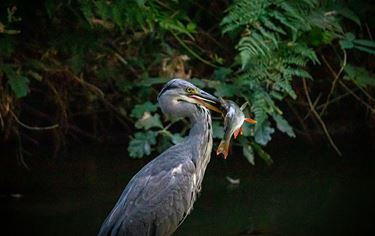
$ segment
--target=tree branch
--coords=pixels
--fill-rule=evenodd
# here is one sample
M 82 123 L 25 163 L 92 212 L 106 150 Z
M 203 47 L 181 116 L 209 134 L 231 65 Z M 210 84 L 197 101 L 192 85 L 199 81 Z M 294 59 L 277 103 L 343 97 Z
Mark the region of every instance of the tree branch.
M 314 115 L 319 122 L 328 140 L 333 148 L 339 156 L 343 156 L 341 152 L 335 144 L 328 131 L 324 122 L 321 118 L 317 111 L 315 109 L 313 105 L 308 91 L 307 86 L 305 79 L 302 79 L 302 81 L 306 97 L 307 100 L 311 110 Z

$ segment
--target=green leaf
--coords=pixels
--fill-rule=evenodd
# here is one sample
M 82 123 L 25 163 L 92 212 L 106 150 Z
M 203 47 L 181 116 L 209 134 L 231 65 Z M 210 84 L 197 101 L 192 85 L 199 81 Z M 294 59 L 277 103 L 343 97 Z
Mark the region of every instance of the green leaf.
M 349 32 L 347 33 L 345 33 L 344 38 L 344 39 L 348 41 L 352 41 L 355 40 L 355 35 L 353 33 Z
M 359 46 L 355 45 L 357 46 L 354 46 L 354 48 L 359 50 L 370 54 L 375 55 L 375 50 L 365 47 Z
M 329 31 L 324 31 L 322 34 L 322 42 L 325 44 L 331 44 L 333 40 L 337 38 L 338 37 L 337 34 L 334 33 Z
M 240 55 L 241 62 L 242 66 L 241 69 L 245 69 L 249 62 L 251 58 L 251 54 L 247 51 L 245 51 L 241 50 L 239 55 Z M 250 50 L 249 48 L 248 50 Z
M 57 6 L 56 7 L 56 2 L 53 0 L 47 0 L 45 1 L 44 2 L 44 7 L 49 18 L 51 18 L 54 14 L 56 10 Z
M 188 81 L 195 85 L 201 88 L 205 87 L 206 85 L 202 80 L 195 78 L 193 78 Z
M 233 71 L 229 68 L 223 67 L 219 67 L 221 68 L 217 68 L 214 72 L 213 76 L 215 80 L 223 80 L 227 78 L 227 76 L 231 74 L 232 72 Z
M 10 55 L 14 52 L 15 46 L 15 41 L 11 36 L 7 35 L 2 35 L 0 38 L 0 50 L 1 54 L 3 57 L 7 57 L 12 56 Z
M 168 145 L 168 148 L 171 144 L 169 141 L 173 142 L 171 143 L 173 144 L 177 144 L 182 142 L 184 139 L 180 133 L 177 133 L 173 134 L 169 131 L 164 129 L 159 132 L 159 133 L 163 135 L 163 137 L 165 137 L 167 138 L 163 138 L 162 141 L 163 144 L 166 148 Z M 160 150 L 165 150 L 165 148 L 163 148 Z M 165 143 L 168 142 L 169 142 L 169 144 Z M 158 149 L 159 151 L 159 146 Z
M 267 121 L 265 122 L 264 122 L 256 129 L 255 130 L 255 139 L 256 143 L 258 143 L 262 145 L 266 145 L 272 138 L 271 139 L 271 134 L 274 133 L 275 130 L 274 129 L 270 127 L 270 123 Z
M 135 127 L 139 129 L 143 128 L 143 129 L 147 130 L 154 127 L 163 128 L 163 126 L 160 119 L 160 115 L 158 114 L 151 115 L 149 112 L 145 112 L 143 117 L 140 119 L 135 123 Z
M 220 122 L 216 121 L 213 121 L 212 124 L 213 134 L 213 138 L 218 138 L 220 139 L 224 137 L 224 130 L 223 126 L 220 125 Z
M 158 105 L 152 103 L 148 101 L 142 104 L 136 105 L 135 105 L 131 112 L 130 116 L 134 118 L 142 118 L 145 112 L 155 112 L 157 109 Z
M 134 1 L 138 4 L 137 5 L 141 7 L 141 6 L 145 6 L 144 5 L 146 1 L 147 0 L 136 0 Z
M 139 132 L 135 133 L 134 138 L 129 142 L 128 151 L 130 157 L 137 158 L 141 158 L 145 156 L 146 155 L 150 155 L 151 153 L 151 146 L 156 144 L 156 142 L 157 132 L 152 131 L 149 131 L 145 132 Z
M 265 97 L 266 97 L 264 93 L 262 92 L 257 92 L 254 97 L 253 102 L 252 108 L 251 108 L 255 115 L 255 120 L 257 121 L 255 129 L 257 130 L 263 123 L 267 118 L 268 118 L 266 109 L 268 105 Z
M 189 23 L 188 25 L 187 23 L 186 29 L 191 33 L 195 33 L 196 31 L 197 25 L 194 23 Z
M 339 43 L 342 49 L 350 49 L 354 47 L 354 45 L 352 41 L 345 40 L 343 39 L 344 40 L 339 40 Z
M 254 151 L 251 145 L 247 143 L 248 144 L 243 145 L 243 154 L 245 157 L 250 163 L 250 164 L 255 165 L 254 155 Z
M 255 143 L 252 144 L 252 145 L 255 151 L 259 157 L 265 161 L 267 165 L 269 165 L 273 164 L 273 161 L 270 155 L 266 152 L 265 152 L 261 146 Z
M 231 84 L 223 83 L 219 83 L 216 87 L 216 92 L 215 90 L 214 95 L 221 97 L 232 97 L 237 94 L 237 90 L 235 86 Z
M 337 4 L 339 5 L 335 6 L 335 11 L 337 11 L 337 13 L 356 23 L 359 27 L 360 25 L 360 20 L 358 16 L 351 10 L 342 4 Z
M 273 114 L 272 116 L 276 123 L 277 128 L 282 132 L 286 133 L 289 137 L 296 137 L 295 133 L 294 133 L 293 129 L 289 124 L 282 116 L 277 114 Z
M 286 97 L 282 94 L 276 91 L 271 91 L 270 94 L 271 97 L 276 99 L 280 101 L 284 99 L 282 98 Z
M 29 92 L 29 79 L 26 77 L 22 76 L 19 76 L 11 78 L 8 81 L 8 83 L 18 99 L 19 98 L 26 96 Z
M 349 64 L 345 66 L 344 70 L 346 73 L 346 74 L 343 79 L 350 80 L 359 86 L 364 87 L 368 85 L 375 86 L 375 77 L 370 76 L 368 71 L 365 68 L 361 67 L 356 67 Z
M 70 66 L 74 73 L 78 74 L 82 69 L 84 65 L 85 62 L 84 61 L 83 54 L 84 56 L 83 52 L 77 52 L 73 54 L 69 61 Z
M 166 17 L 164 18 L 160 18 L 158 22 L 160 27 L 165 30 L 174 33 L 187 35 L 189 37 L 193 40 L 194 40 L 194 38 L 185 25 L 180 21 L 172 18 Z
M 355 42 L 353 43 L 368 47 L 375 47 L 375 42 L 370 40 L 357 39 L 353 41 Z
M 20 75 L 13 70 L 10 66 L 3 65 L 0 69 L 5 73 L 8 79 L 8 82 L 7 82 L 11 89 L 13 91 L 17 98 L 20 98 L 26 96 L 29 92 L 29 80 L 27 77 Z
M 118 78 L 115 82 L 116 87 L 120 90 L 119 91 L 125 94 L 128 94 L 130 89 L 132 89 L 133 85 L 134 84 L 128 83 L 130 82 L 126 79 Z M 109 73 L 113 73 L 114 71 L 115 70 L 109 71 L 102 70 L 104 71 L 97 75 L 103 78 L 107 78 L 109 77 Z
M 81 2 L 81 11 L 83 14 L 85 18 L 89 24 L 92 24 L 91 19 L 92 19 L 94 15 L 93 13 L 92 4 L 89 2 Z
M 176 133 L 172 135 L 171 138 L 172 143 L 175 144 L 181 143 L 184 139 L 184 137 L 182 137 L 180 133 Z

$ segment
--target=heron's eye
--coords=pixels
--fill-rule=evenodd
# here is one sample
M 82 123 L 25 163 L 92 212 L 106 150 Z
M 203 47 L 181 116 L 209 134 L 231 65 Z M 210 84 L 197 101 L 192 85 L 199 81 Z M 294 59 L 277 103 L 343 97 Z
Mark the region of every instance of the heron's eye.
M 196 93 L 196 90 L 194 88 L 188 87 L 187 89 L 186 87 L 186 91 L 188 94 L 192 94 Z

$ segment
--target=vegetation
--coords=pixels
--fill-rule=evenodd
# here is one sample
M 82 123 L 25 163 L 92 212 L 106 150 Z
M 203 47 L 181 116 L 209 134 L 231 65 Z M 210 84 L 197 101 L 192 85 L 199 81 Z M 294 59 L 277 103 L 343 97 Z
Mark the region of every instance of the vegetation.
M 173 143 L 178 143 L 186 133 L 187 128 L 178 133 L 176 128 L 187 127 L 185 120 L 164 121 L 156 103 L 156 95 L 161 86 L 170 78 L 177 77 L 188 79 L 215 94 L 240 103 L 246 102 L 250 104 L 249 114 L 254 114 L 257 124 L 253 127 L 246 127 L 243 138 L 239 139 L 245 157 L 254 165 L 254 153 L 269 163 L 273 161 L 263 148 L 271 141 L 276 129 L 291 137 L 309 132 L 312 125 L 320 128 L 337 154 L 342 154 L 332 138 L 324 120 L 342 105 L 342 100 L 351 97 L 363 108 L 362 112 L 373 118 L 375 102 L 373 88 L 375 81 L 373 70 L 375 43 L 372 39 L 373 22 L 373 6 L 365 1 L 315 0 L 278 0 L 192 1 L 128 0 L 106 1 L 66 0 L 62 1 L 48 0 L 35 2 L 1 1 L 0 6 L 0 133 L 2 140 L 16 144 L 18 158 L 22 161 L 24 143 L 37 144 L 52 135 L 56 153 L 64 144 L 69 136 L 77 141 L 83 138 L 100 142 L 108 140 L 111 132 L 121 125 L 122 132 L 128 134 L 128 149 L 130 157 L 139 158 L 150 155 L 154 150 L 160 152 Z M 217 118 L 214 122 L 214 137 L 219 139 L 222 135 L 221 120 Z M 368 126 L 373 126 L 373 121 L 367 121 Z

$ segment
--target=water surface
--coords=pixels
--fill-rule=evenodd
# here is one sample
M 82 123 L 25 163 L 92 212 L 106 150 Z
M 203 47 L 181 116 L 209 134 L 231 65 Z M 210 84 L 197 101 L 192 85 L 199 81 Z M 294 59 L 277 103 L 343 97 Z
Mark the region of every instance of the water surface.
M 337 235 L 357 235 L 363 233 L 375 232 L 372 215 L 375 209 L 374 177 L 375 163 L 369 153 L 360 153 L 348 154 L 342 158 L 335 157 L 333 153 L 324 150 L 308 151 L 311 147 L 301 147 L 294 151 L 283 150 L 272 153 L 275 164 L 268 167 L 260 159 L 255 167 L 250 165 L 241 155 L 232 154 L 227 161 L 214 157 L 209 165 L 203 185 L 203 189 L 192 213 L 174 235 Z M 62 156 L 57 160 L 44 157 L 27 159 L 32 171 L 17 167 L 16 162 L 3 160 L 1 167 L 0 196 L 4 228 L 8 235 L 96 235 L 101 223 L 113 206 L 128 181 L 148 160 L 132 160 L 126 157 L 126 149 L 95 148 L 89 146 L 78 148 Z M 226 176 L 240 179 L 240 185 L 233 185 L 226 180 Z

